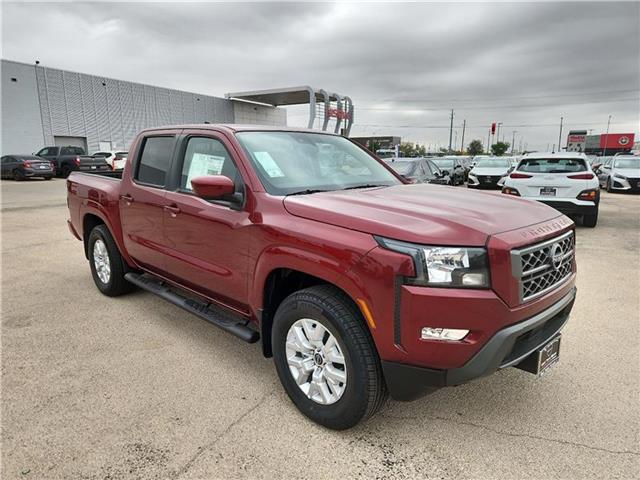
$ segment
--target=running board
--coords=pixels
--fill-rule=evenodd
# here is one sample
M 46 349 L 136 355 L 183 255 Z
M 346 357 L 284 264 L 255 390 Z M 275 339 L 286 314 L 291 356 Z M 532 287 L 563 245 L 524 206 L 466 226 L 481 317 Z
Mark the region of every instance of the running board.
M 244 317 L 232 313 L 220 307 L 183 296 L 165 282 L 155 277 L 145 274 L 127 273 L 124 278 L 131 283 L 158 296 L 183 309 L 215 325 L 249 343 L 256 343 L 259 339 L 259 333 L 248 326 L 250 322 Z

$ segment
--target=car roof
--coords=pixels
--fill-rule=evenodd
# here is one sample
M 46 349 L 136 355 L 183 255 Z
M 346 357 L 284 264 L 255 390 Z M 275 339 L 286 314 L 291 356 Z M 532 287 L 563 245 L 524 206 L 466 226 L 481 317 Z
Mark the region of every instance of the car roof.
M 4 154 L 6 155 L 2 155 L 2 157 L 14 157 L 24 159 L 33 159 L 42 160 L 42 157 L 36 156 L 38 155 L 28 154 Z
M 585 154 L 581 153 L 573 152 L 558 153 L 554 152 L 537 152 L 533 153 L 527 154 L 522 159 L 535 159 L 558 158 L 577 159 L 588 160 Z
M 293 127 L 283 126 L 271 126 L 247 124 L 224 124 L 194 124 L 172 125 L 163 126 L 150 128 L 142 130 L 141 133 L 165 130 L 195 129 L 202 130 L 221 131 L 229 133 L 233 133 L 249 131 L 293 132 L 312 133 L 329 135 L 334 136 L 340 136 L 339 134 L 313 129 Z

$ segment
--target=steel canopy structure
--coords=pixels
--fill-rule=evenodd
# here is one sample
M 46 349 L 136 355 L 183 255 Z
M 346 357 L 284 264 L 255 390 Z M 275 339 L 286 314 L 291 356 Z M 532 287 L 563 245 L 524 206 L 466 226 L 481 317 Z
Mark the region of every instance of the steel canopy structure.
M 350 97 L 327 91 L 323 89 L 315 89 L 309 86 L 294 87 L 229 93 L 225 94 L 226 99 L 276 107 L 281 106 L 309 104 L 309 115 L 308 128 L 314 128 L 314 124 L 317 117 L 322 121 L 322 130 L 327 131 L 331 117 L 336 119 L 334 133 L 339 133 L 343 120 L 345 135 L 348 136 L 353 123 L 354 111 L 353 103 Z

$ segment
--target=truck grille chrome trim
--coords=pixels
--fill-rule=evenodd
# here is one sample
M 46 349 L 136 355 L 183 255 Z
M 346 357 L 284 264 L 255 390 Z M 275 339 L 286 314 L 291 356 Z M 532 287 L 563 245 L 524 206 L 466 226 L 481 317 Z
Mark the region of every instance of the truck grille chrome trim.
M 564 283 L 570 277 L 575 253 L 574 240 L 574 232 L 572 231 L 546 241 L 519 249 L 511 251 L 511 259 L 512 273 L 518 283 L 520 304 L 541 296 Z

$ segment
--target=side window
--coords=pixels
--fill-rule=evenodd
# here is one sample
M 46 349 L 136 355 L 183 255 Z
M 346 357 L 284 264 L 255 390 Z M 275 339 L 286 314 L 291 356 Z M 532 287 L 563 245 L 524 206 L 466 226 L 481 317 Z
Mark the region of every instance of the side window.
M 422 162 L 418 162 L 415 174 L 418 176 L 424 176 L 425 174 L 424 168 Z
M 188 141 L 183 163 L 179 189 L 185 191 L 192 191 L 191 180 L 196 177 L 210 175 L 223 175 L 233 180 L 236 185 L 239 177 L 237 169 L 224 145 L 218 140 L 212 138 L 202 137 L 191 137 Z
M 166 176 L 171 164 L 175 140 L 174 136 L 164 136 L 162 137 L 147 137 L 144 143 L 135 178 L 139 182 L 161 187 L 165 187 Z

